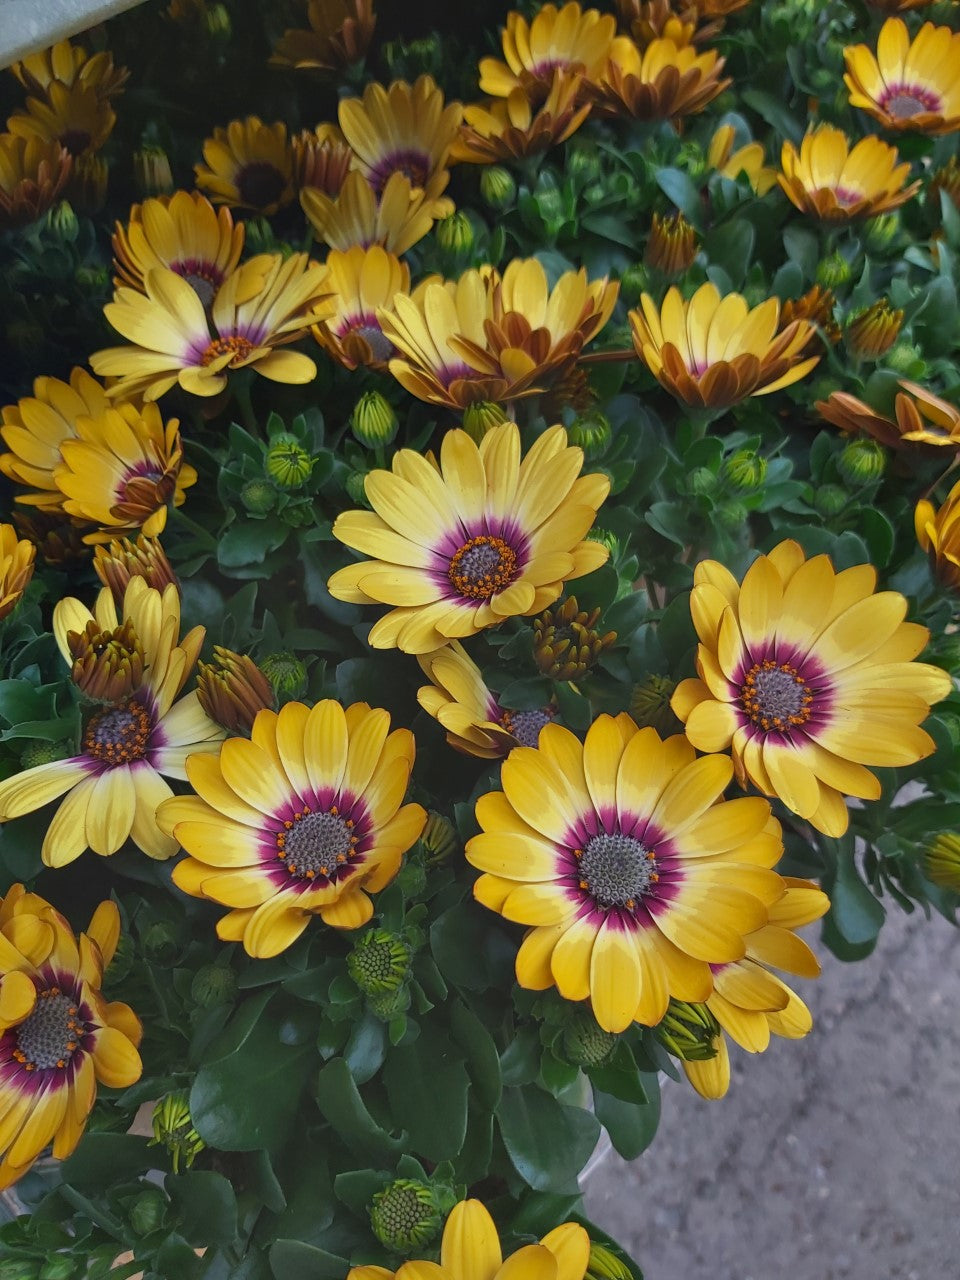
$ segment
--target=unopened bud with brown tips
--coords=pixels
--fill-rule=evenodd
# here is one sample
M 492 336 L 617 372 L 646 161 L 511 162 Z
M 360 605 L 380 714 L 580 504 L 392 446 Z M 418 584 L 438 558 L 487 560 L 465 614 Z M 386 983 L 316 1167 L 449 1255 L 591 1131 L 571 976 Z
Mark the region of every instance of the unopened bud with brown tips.
M 273 709 L 275 704 L 273 689 L 269 680 L 249 656 L 239 654 L 222 646 L 214 646 L 213 663 L 198 663 L 197 695 L 201 706 L 208 716 L 231 733 L 249 733 L 257 714 L 264 709 Z
M 117 605 L 122 607 L 125 591 L 133 577 L 143 577 L 149 586 L 162 593 L 166 586 L 172 584 L 179 590 L 179 583 L 172 567 L 158 539 L 139 534 L 135 542 L 125 537 L 95 547 L 93 567 L 104 586 L 109 587 Z

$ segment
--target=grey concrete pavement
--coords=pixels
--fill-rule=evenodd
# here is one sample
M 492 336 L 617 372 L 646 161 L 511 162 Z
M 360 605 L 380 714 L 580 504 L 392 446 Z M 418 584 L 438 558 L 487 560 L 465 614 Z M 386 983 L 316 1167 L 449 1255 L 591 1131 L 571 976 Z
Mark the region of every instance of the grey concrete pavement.
M 612 1154 L 590 1180 L 586 1197 L 589 1214 L 628 1249 L 654 1280 L 960 1280 L 960 932 L 941 918 L 907 917 L 894 908 L 871 958 L 848 966 L 823 953 L 821 979 L 796 984 L 814 1014 L 815 1028 L 803 1042 L 775 1040 L 767 1054 L 752 1057 L 733 1048 L 733 1079 L 726 1099 L 706 1103 L 685 1084 L 665 1083 L 662 1123 L 652 1148 L 632 1165 Z

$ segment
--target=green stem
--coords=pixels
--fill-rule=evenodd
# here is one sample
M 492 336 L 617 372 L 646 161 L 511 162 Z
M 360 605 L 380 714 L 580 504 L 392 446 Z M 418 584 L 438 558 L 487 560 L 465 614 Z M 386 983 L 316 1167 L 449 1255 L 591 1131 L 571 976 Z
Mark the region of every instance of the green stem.
M 245 371 L 232 379 L 231 388 L 236 404 L 240 412 L 242 424 L 249 433 L 259 439 L 261 435 L 260 427 L 252 405 L 252 372 Z

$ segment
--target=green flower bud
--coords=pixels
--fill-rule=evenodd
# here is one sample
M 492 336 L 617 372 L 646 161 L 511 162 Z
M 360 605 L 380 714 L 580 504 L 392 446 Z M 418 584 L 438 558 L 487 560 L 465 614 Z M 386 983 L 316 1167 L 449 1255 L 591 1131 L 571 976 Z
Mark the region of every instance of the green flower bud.
M 565 166 L 568 173 L 581 179 L 585 184 L 597 180 L 603 174 L 603 166 L 597 147 L 578 138 L 570 143 L 566 149 Z
M 633 1280 L 632 1273 L 624 1261 L 608 1248 L 591 1241 L 590 1251 L 586 1274 L 587 1280 Z
M 587 532 L 586 539 L 597 542 L 606 547 L 609 553 L 611 561 L 615 561 L 621 553 L 621 545 L 618 536 L 612 532 L 595 526 Z
M 711 469 L 702 466 L 691 469 L 687 477 L 687 487 L 689 492 L 695 495 L 706 495 L 711 493 L 716 489 L 718 482 L 717 476 Z
M 683 143 L 679 149 L 676 165 L 688 174 L 694 180 L 704 175 L 707 171 L 707 156 L 700 144 L 691 140 Z
M 268 219 L 258 216 L 245 220 L 245 245 L 249 253 L 254 255 L 268 252 L 272 253 L 279 252 L 279 246 L 272 227 Z
M 586 461 L 592 461 L 601 456 L 607 450 L 612 438 L 612 427 L 607 417 L 597 409 L 591 409 L 577 417 L 567 429 L 568 442 L 583 449 Z
M 134 186 L 141 199 L 171 194 L 176 189 L 168 156 L 164 149 L 155 145 L 145 145 L 133 153 Z
M 510 172 L 502 166 L 494 165 L 483 169 L 480 178 L 480 189 L 483 200 L 494 210 L 505 211 L 513 205 L 517 193 L 516 183 Z
M 152 1189 L 144 1192 L 137 1197 L 130 1208 L 129 1213 L 130 1222 L 137 1235 L 142 1237 L 157 1229 L 162 1222 L 166 1209 L 167 1202 L 165 1196 L 157 1189 Z
M 922 352 L 917 346 L 904 341 L 896 343 L 886 354 L 884 358 L 884 364 L 893 371 L 912 379 L 922 376 L 926 369 L 926 364 Z
M 589 204 L 601 204 L 607 197 L 607 190 L 603 183 L 599 182 L 593 182 L 583 192 L 583 199 Z
M 153 1138 L 148 1145 L 162 1145 L 171 1156 L 174 1173 L 179 1173 L 181 1164 L 190 1169 L 196 1157 L 206 1145 L 194 1129 L 189 1107 L 189 1090 L 181 1089 L 163 1096 L 155 1105 L 152 1116 Z
M 640 727 L 653 727 L 662 737 L 677 730 L 679 723 L 670 706 L 670 701 L 676 687 L 676 682 L 666 676 L 651 674 L 643 681 L 634 686 L 631 695 L 629 710 L 632 717 Z
M 618 1035 L 602 1030 L 590 1010 L 579 1007 L 572 1013 L 563 1030 L 561 1043 L 563 1055 L 571 1064 L 584 1067 L 600 1066 L 611 1058 L 618 1042 Z
M 409 987 L 405 985 L 396 990 L 384 992 L 380 994 L 367 997 L 367 1007 L 376 1017 L 385 1022 L 389 1022 L 405 1012 L 410 1008 L 411 998 Z
M 863 487 L 874 483 L 883 476 L 887 463 L 886 451 L 880 443 L 869 437 L 858 437 L 848 442 L 844 447 L 837 461 L 838 472 L 844 481 L 852 487 Z
M 49 214 L 50 227 L 62 243 L 74 243 L 79 235 L 80 224 L 76 214 L 69 201 L 63 199 Z
M 142 950 L 150 960 L 161 965 L 173 962 L 179 955 L 182 949 L 182 934 L 178 925 L 166 920 L 152 922 L 141 935 Z
M 732 490 L 742 495 L 754 492 L 762 487 L 767 469 L 767 460 L 749 450 L 743 449 L 737 451 L 724 461 L 722 475 Z
M 685 1061 L 702 1061 L 712 1059 L 716 1054 L 715 1042 L 720 1033 L 719 1023 L 704 1003 L 689 1003 L 671 999 L 665 1016 L 655 1029 L 655 1033 L 663 1046 L 674 1056 Z
M 429 1244 L 439 1233 L 442 1221 L 441 1208 L 433 1188 L 422 1182 L 410 1179 L 398 1179 L 374 1195 L 369 1210 L 371 1227 L 376 1238 L 388 1249 L 403 1256 L 407 1256 Z
M 243 505 L 251 514 L 260 515 L 266 515 L 272 510 L 276 502 L 277 494 L 273 485 L 268 480 L 251 480 L 244 485 L 240 493 L 240 499 Z
M 216 3 L 204 8 L 204 19 L 207 32 L 212 38 L 222 42 L 228 41 L 232 33 L 232 25 L 229 11 L 223 3 Z
M 237 977 L 231 969 L 220 965 L 210 964 L 202 967 L 194 975 L 191 986 L 191 998 L 199 1007 L 208 1008 L 232 1002 L 237 992 Z
M 410 947 L 400 938 L 384 929 L 368 930 L 356 940 L 347 959 L 347 969 L 353 981 L 364 994 L 371 996 L 395 993 L 403 984 L 409 972 L 411 956 Z
M 393 440 L 398 430 L 398 420 L 393 408 L 380 392 L 375 390 L 364 393 L 357 402 L 353 410 L 350 421 L 353 434 L 360 443 L 368 447 L 385 446 Z
M 427 854 L 428 865 L 440 865 L 449 859 L 458 847 L 458 838 L 455 828 L 450 820 L 435 810 L 430 810 L 420 840 Z
M 847 284 L 852 279 L 852 271 L 850 265 L 840 253 L 836 251 L 820 261 L 816 270 L 816 282 L 822 287 L 834 290 Z
M 743 531 L 748 521 L 748 511 L 742 502 L 733 500 L 721 503 L 714 509 L 713 517 L 717 525 L 727 533 L 736 534 Z
M 491 402 L 477 401 L 467 406 L 463 413 L 462 428 L 478 445 L 490 429 L 508 420 L 507 415 L 500 404 Z
M 304 663 L 291 652 L 283 651 L 265 657 L 257 664 L 270 683 L 279 703 L 302 698 L 307 688 L 307 675 Z
M 639 301 L 642 293 L 648 289 L 650 282 L 649 273 L 644 263 L 637 263 L 626 268 L 621 277 L 620 284 L 620 298 L 628 307 L 636 305 Z
M 21 766 L 24 770 L 66 758 L 72 754 L 72 744 L 68 739 L 54 742 L 45 740 L 33 740 L 28 743 L 21 752 L 20 759 Z
M 316 460 L 302 446 L 297 438 L 289 433 L 281 433 L 271 438 L 265 461 L 265 471 L 281 487 L 287 489 L 299 488 L 310 476 Z
M 76 1261 L 65 1255 L 59 1254 L 53 1257 L 48 1258 L 40 1270 L 38 1280 L 71 1280 L 78 1275 Z
M 105 289 L 109 281 L 109 273 L 104 266 L 86 264 L 79 267 L 74 274 L 74 281 L 81 289 L 93 293 L 99 292 Z
M 366 497 L 365 484 L 366 472 L 354 471 L 348 474 L 344 483 L 345 490 L 352 501 L 358 505 L 369 508 L 370 504 Z
M 820 485 L 816 490 L 814 496 L 814 506 L 818 514 L 827 518 L 834 517 L 844 511 L 849 502 L 849 495 L 846 490 L 836 485 Z
M 475 238 L 473 227 L 467 214 L 461 211 L 457 211 L 437 222 L 435 230 L 439 247 L 446 253 L 456 256 L 467 255 L 473 247 Z
M 929 848 L 925 851 L 923 859 L 923 871 L 927 878 L 935 884 L 953 893 L 960 894 L 960 837 L 954 834 L 944 833 L 937 837 Z
M 898 235 L 900 224 L 898 213 L 888 213 L 869 219 L 864 225 L 864 237 L 867 248 L 876 252 L 889 248 Z
M 564 203 L 562 193 L 555 185 L 549 185 L 540 188 L 535 194 L 535 200 L 540 217 L 547 226 L 561 226 L 565 220 Z

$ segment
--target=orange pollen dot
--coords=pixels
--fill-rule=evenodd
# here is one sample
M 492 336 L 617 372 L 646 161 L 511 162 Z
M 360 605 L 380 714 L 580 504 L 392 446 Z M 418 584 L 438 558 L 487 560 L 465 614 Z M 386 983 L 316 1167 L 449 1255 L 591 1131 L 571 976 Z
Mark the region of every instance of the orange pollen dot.
M 234 367 L 253 350 L 253 344 L 247 339 L 239 335 L 234 335 L 227 338 L 219 338 L 211 342 L 203 353 L 200 363 L 205 367 L 209 365 L 215 360 L 231 352 L 232 356 L 228 367 Z
M 742 682 L 739 700 L 743 709 L 754 725 L 765 731 L 771 730 L 784 731 L 801 726 L 809 720 L 813 701 L 813 692 L 794 667 L 788 664 L 779 664 L 768 658 L 762 663 L 754 664 Z
M 460 595 L 479 600 L 487 600 L 496 592 L 508 586 L 517 576 L 517 557 L 515 551 L 499 537 L 480 535 L 470 539 L 459 548 L 451 559 L 447 576 L 451 584 Z
M 83 740 L 83 752 L 109 766 L 116 766 L 140 760 L 145 756 L 148 740 L 153 727 L 149 713 L 135 698 L 96 714 L 87 725 Z

